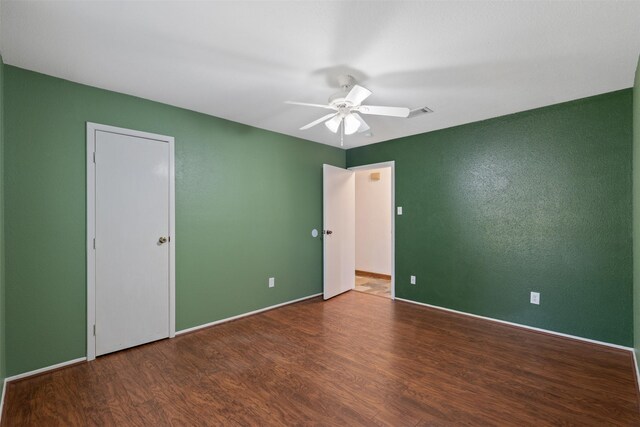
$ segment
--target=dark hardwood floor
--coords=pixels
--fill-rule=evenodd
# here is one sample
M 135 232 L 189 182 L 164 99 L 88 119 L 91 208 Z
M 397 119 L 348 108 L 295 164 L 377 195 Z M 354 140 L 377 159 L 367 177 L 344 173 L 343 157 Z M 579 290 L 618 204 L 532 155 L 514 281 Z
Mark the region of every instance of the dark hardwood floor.
M 108 425 L 129 426 L 196 425 L 391 425 L 396 426 L 433 425 L 640 425 L 636 388 L 631 353 L 617 350 L 350 291 L 327 302 L 314 299 L 178 337 L 101 357 L 97 360 L 8 384 L 3 426 L 43 426 Z

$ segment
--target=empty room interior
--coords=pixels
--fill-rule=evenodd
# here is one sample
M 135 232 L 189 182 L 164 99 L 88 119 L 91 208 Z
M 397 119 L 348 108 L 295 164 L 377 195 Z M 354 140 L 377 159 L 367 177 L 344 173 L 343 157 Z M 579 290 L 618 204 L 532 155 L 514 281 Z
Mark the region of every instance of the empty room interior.
M 52 1 L 0 0 L 0 426 L 326 425 L 349 426 L 536 425 L 640 425 L 640 1 Z

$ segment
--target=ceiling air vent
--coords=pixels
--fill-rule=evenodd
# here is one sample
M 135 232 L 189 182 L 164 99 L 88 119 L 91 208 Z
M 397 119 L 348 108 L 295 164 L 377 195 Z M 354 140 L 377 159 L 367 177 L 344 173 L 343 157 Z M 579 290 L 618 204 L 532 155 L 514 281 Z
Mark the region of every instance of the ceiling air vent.
M 408 118 L 416 117 L 417 116 L 428 113 L 432 113 L 434 111 L 429 108 L 425 106 L 426 107 L 423 107 L 411 110 L 408 116 Z

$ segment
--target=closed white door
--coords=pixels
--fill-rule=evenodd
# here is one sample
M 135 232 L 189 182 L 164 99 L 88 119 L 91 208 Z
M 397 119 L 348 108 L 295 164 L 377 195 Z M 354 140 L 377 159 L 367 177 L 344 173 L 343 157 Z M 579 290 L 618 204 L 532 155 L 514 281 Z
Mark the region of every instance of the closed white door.
M 328 299 L 355 287 L 355 175 L 352 171 L 324 164 L 323 169 L 323 244 L 324 300 Z
M 113 132 L 95 131 L 95 344 L 96 356 L 168 337 L 170 333 L 170 323 L 169 248 L 171 244 L 169 233 L 170 208 L 169 197 L 169 180 L 170 148 L 167 142 Z

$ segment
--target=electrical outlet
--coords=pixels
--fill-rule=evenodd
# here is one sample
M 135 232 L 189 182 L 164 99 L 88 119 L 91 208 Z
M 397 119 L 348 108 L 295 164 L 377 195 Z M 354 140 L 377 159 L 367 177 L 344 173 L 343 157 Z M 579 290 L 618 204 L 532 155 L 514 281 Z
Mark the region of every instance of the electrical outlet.
M 416 276 L 412 276 L 414 275 L 410 276 L 410 284 L 415 285 L 416 283 Z
M 540 303 L 540 293 L 538 292 L 531 292 L 530 295 L 530 303 L 533 304 L 539 305 Z
M 275 285 L 275 279 L 274 277 L 270 277 L 268 281 L 268 284 L 269 288 L 273 288 Z
M 400 206 L 398 206 L 397 209 L 397 215 L 402 215 L 403 211 L 403 208 Z

